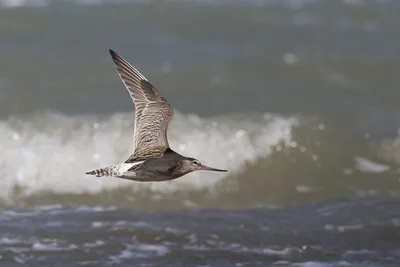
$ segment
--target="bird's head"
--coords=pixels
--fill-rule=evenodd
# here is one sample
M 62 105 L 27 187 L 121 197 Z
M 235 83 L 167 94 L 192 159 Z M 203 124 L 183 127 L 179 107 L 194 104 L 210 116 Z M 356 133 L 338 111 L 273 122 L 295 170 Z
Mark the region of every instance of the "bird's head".
M 178 168 L 181 173 L 187 173 L 199 170 L 215 171 L 222 172 L 227 172 L 227 170 L 213 168 L 202 164 L 199 160 L 192 158 L 187 157 L 179 162 L 178 164 Z

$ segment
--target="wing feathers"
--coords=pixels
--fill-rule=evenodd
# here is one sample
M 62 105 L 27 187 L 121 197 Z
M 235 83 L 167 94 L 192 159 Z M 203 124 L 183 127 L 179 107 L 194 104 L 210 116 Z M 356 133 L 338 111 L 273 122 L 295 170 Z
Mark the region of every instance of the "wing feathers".
M 153 154 L 148 152 L 148 150 L 153 148 L 158 151 L 167 149 L 169 146 L 167 138 L 167 130 L 169 122 L 173 115 L 172 108 L 162 95 L 143 75 L 130 64 L 110 48 L 110 53 L 115 64 L 118 73 L 122 81 L 125 85 L 135 105 L 136 112 L 135 113 L 134 153 L 129 160 L 132 161 L 136 158 L 143 158 L 143 154 Z

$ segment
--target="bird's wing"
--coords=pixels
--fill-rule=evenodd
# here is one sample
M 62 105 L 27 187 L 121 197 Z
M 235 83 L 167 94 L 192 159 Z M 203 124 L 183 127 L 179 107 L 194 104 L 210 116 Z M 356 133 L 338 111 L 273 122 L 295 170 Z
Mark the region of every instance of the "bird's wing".
M 129 171 L 133 171 L 138 170 L 143 168 L 146 169 L 150 169 L 155 172 L 165 173 L 169 171 L 171 168 L 175 167 L 178 161 L 184 158 L 184 157 L 179 154 L 178 154 L 169 148 L 167 150 L 163 152 L 159 152 L 158 154 L 148 158 L 145 160 L 140 164 L 136 165 L 129 169 Z
M 134 141 L 133 156 L 138 153 L 145 148 L 149 149 L 154 148 L 158 148 L 165 151 L 169 146 L 167 138 L 167 131 L 168 125 L 173 115 L 173 111 L 170 105 L 158 90 L 137 70 L 130 64 L 110 48 L 110 53 L 115 64 L 118 73 L 122 81 L 125 85 L 134 103 L 136 111 L 135 114 L 135 120 Z

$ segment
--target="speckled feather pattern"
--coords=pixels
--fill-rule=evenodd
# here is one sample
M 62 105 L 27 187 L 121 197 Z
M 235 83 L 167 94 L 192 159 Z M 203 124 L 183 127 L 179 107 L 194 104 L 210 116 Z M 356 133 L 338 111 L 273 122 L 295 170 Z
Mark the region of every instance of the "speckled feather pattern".
M 142 164 L 142 162 L 138 162 L 134 163 L 124 163 L 107 167 L 94 170 L 90 173 L 98 177 L 107 176 L 111 176 L 118 177 L 122 175 L 127 172 L 131 168 Z
M 118 74 L 128 90 L 136 108 L 135 117 L 134 148 L 133 147 L 134 154 L 130 159 L 137 157 L 143 158 L 144 155 L 153 155 L 148 148 L 154 148 L 154 154 L 157 154 L 161 150 L 165 151 L 169 146 L 167 138 L 167 131 L 168 125 L 173 115 L 173 111 L 170 105 L 157 89 L 138 71 L 129 63 L 112 50 L 109 51 L 115 64 Z M 146 150 L 142 152 L 141 150 Z
M 135 106 L 135 119 L 134 142 L 133 153 L 124 163 L 95 170 L 87 174 L 93 174 L 99 177 L 104 176 L 111 176 L 136 180 L 166 180 L 171 179 L 171 173 L 176 165 L 178 160 L 184 157 L 172 151 L 169 147 L 167 136 L 167 131 L 168 125 L 173 115 L 173 111 L 170 105 L 158 90 L 137 70 L 129 63 L 112 50 L 110 50 L 111 57 L 116 67 L 117 72 L 128 91 Z M 164 160 L 156 161 L 150 159 L 159 159 L 167 154 L 168 161 Z M 154 168 L 154 171 L 149 170 Z
M 133 154 L 123 163 L 87 172 L 87 174 L 95 175 L 99 177 L 104 176 L 111 176 L 138 181 L 163 181 L 175 179 L 192 171 L 204 168 L 197 160 L 185 157 L 171 150 L 168 143 L 167 134 L 168 125 L 173 115 L 173 111 L 170 105 L 158 90 L 138 71 L 134 67 L 112 50 L 110 50 L 111 57 L 116 67 L 117 72 L 128 91 L 135 106 L 135 120 L 134 141 Z

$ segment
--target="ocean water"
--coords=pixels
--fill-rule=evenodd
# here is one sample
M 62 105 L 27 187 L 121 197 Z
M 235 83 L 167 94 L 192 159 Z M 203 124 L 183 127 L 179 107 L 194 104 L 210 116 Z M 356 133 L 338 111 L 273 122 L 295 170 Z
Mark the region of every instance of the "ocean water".
M 393 0 L 348 0 L 344 1 L 312 0 L 206 0 L 161 1 L 139 0 L 109 1 L 93 0 L 61 1 L 31 0 L 0 0 L 0 262 L 2 266 L 288 266 L 314 267 L 359 266 L 387 267 L 400 265 L 400 104 L 400 41 L 399 22 L 400 2 Z M 132 149 L 134 112 L 132 103 L 116 72 L 108 52 L 111 47 L 140 70 L 165 96 L 176 110 L 169 128 L 170 147 L 182 154 L 197 158 L 207 165 L 229 169 L 228 173 L 195 172 L 170 182 L 141 183 L 109 178 L 100 179 L 84 175 L 86 171 L 120 162 L 128 157 Z

